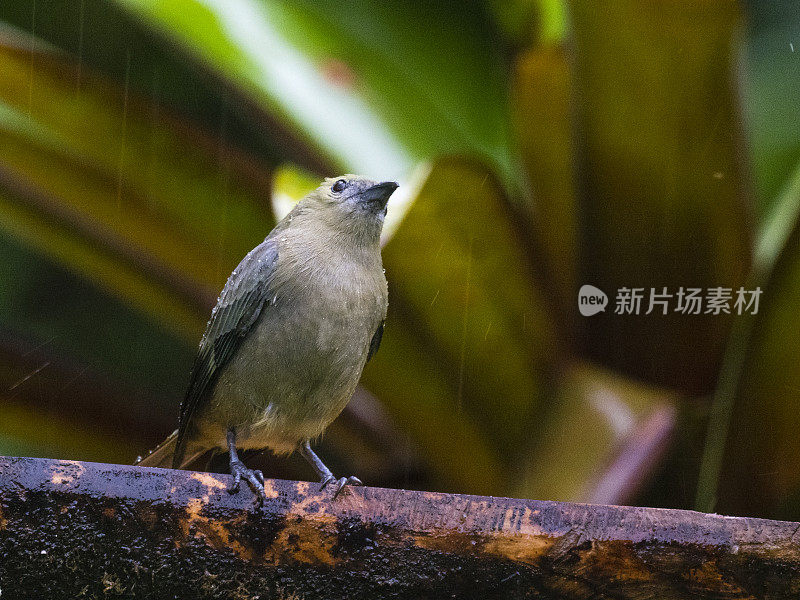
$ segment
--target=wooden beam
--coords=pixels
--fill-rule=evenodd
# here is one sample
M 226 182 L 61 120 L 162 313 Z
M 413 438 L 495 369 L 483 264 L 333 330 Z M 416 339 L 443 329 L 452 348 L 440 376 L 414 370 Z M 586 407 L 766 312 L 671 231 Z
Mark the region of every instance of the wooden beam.
M 800 523 L 738 518 L 676 510 L 589 505 L 371 488 L 349 489 L 335 500 L 315 483 L 267 480 L 267 502 L 260 508 L 246 485 L 235 496 L 226 492 L 231 477 L 204 473 L 43 459 L 0 457 L 0 599 L 85 597 L 168 598 L 428 598 L 679 599 L 684 598 L 783 599 L 800 597 Z

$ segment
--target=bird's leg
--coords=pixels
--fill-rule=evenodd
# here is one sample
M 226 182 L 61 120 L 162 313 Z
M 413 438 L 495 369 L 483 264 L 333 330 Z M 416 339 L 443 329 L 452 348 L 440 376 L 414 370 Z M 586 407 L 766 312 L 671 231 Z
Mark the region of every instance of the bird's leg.
M 321 490 L 325 488 L 328 484 L 335 483 L 334 499 L 338 496 L 346 485 L 364 485 L 356 476 L 344 477 L 337 479 L 312 449 L 309 441 L 305 441 L 300 447 L 300 451 L 302 455 L 312 466 L 320 478 L 321 486 Z
M 232 428 L 227 431 L 227 438 L 230 460 L 229 464 L 231 473 L 234 475 L 234 481 L 232 485 L 228 490 L 229 493 L 236 493 L 239 489 L 241 479 L 244 478 L 256 494 L 260 505 L 263 505 L 265 494 L 263 473 L 259 470 L 252 470 L 246 467 L 239 459 L 235 444 L 236 436 L 235 432 Z

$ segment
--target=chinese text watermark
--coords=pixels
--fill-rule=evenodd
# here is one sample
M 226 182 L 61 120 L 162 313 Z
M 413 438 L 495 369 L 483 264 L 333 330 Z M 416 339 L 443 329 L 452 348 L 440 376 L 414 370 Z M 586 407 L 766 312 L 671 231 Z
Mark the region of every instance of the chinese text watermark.
M 688 315 L 757 314 L 762 291 L 760 287 L 753 289 L 718 287 L 703 288 L 681 287 L 671 290 L 666 287 L 658 288 L 636 288 L 622 287 L 617 290 L 614 300 L 614 314 L 622 315 L 659 314 L 664 315 L 675 313 Z M 585 285 L 580 288 L 578 298 L 578 309 L 583 316 L 590 316 L 605 311 L 609 301 L 608 296 L 600 289 L 590 285 Z

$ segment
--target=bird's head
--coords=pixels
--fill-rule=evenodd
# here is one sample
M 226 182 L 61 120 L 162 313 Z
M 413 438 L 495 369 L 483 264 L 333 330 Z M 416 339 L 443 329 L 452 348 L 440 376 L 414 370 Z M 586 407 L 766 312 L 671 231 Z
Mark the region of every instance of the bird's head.
M 313 211 L 322 220 L 336 232 L 345 235 L 351 235 L 370 240 L 378 241 L 386 212 L 386 206 L 389 198 L 398 186 L 395 182 L 377 182 L 358 175 L 345 175 L 325 179 L 320 186 L 304 199 L 303 204 Z

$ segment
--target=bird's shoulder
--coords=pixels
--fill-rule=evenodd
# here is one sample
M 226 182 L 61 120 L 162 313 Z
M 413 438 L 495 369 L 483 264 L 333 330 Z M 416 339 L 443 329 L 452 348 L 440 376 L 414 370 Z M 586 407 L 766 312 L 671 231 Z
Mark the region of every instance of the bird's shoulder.
M 270 236 L 246 255 L 232 272 L 221 292 L 206 328 L 201 344 L 212 342 L 218 337 L 233 329 L 244 333 L 258 316 L 274 287 L 274 282 L 279 256 L 278 242 Z

